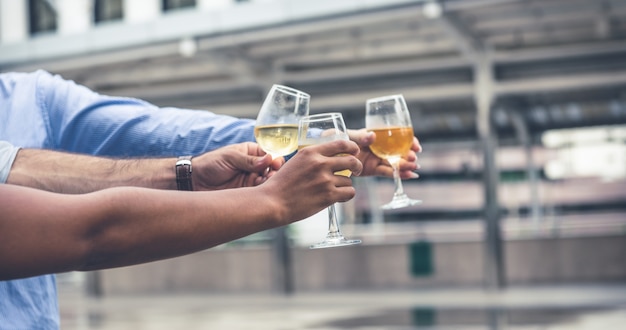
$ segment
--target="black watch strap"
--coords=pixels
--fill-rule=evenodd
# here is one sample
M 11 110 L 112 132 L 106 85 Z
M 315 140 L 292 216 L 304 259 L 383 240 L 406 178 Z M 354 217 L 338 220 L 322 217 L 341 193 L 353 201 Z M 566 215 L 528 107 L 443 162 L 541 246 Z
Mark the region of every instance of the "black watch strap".
M 177 189 L 185 191 L 193 191 L 192 180 L 192 169 L 191 160 L 192 156 L 181 156 L 176 163 L 175 169 L 176 171 L 176 175 Z

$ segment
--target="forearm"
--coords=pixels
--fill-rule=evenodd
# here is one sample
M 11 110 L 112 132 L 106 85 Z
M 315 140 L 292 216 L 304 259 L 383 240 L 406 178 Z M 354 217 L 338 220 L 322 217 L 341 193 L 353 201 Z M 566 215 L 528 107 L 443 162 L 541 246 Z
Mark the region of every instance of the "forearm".
M 0 185 L 0 207 L 3 211 L 0 221 L 0 264 L 11 267 L 0 267 L 0 280 L 77 270 L 91 270 L 131 265 L 178 256 L 209 248 L 263 230 L 285 224 L 284 212 L 254 188 L 244 188 L 234 191 L 187 193 L 127 187 L 114 188 L 83 195 L 64 195 L 9 185 Z M 245 198 L 253 207 L 241 208 L 240 198 Z M 39 202 L 37 207 L 31 207 L 34 200 Z
M 176 189 L 174 168 L 175 158 L 153 159 L 149 160 L 139 159 L 113 159 L 38 149 L 21 149 L 18 153 L 7 179 L 7 183 L 35 188 L 54 192 L 75 194 L 90 192 L 116 186 L 128 186 L 147 187 L 159 189 Z
M 242 188 L 235 190 L 225 190 L 218 192 L 187 192 L 183 193 L 137 189 L 113 189 L 105 192 L 112 205 L 121 205 L 112 209 L 113 213 L 101 222 L 100 227 L 104 229 L 89 239 L 92 246 L 87 261 L 79 270 L 91 270 L 131 265 L 180 256 L 206 249 L 267 229 L 286 224 L 278 209 L 267 196 L 258 192 L 256 188 Z M 241 208 L 241 200 L 254 207 Z M 140 201 L 153 201 L 137 206 Z

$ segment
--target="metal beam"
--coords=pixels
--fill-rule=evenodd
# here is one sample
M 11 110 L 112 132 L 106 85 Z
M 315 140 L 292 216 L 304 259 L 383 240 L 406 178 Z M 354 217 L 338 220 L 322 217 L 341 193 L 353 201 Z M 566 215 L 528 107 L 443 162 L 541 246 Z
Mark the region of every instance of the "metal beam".
M 531 218 L 536 230 L 543 217 L 542 212 L 538 189 L 540 184 L 538 171 L 535 168 L 533 153 L 533 145 L 527 124 L 522 115 L 517 111 L 507 111 L 511 119 L 521 146 L 524 150 L 526 162 L 526 171 L 528 178 L 529 192 L 530 196 Z
M 478 53 L 476 53 L 475 73 L 476 105 L 478 112 L 476 124 L 483 151 L 484 210 L 485 224 L 485 285 L 487 289 L 495 290 L 504 288 L 506 284 L 506 278 L 504 266 L 504 255 L 502 243 L 500 224 L 500 209 L 498 199 L 498 182 L 499 173 L 496 164 L 497 139 L 491 118 L 491 109 L 494 98 L 494 87 L 493 68 L 488 52 Z

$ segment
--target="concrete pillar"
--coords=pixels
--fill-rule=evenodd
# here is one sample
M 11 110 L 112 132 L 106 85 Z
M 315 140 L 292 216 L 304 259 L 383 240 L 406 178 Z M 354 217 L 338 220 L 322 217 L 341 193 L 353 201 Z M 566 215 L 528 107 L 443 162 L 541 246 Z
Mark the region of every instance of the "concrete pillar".
M 0 43 L 6 44 L 9 43 L 13 43 L 27 40 L 29 36 L 28 25 L 29 20 L 28 13 L 28 8 L 27 1 L 5 0 L 0 0 Z
M 535 167 L 533 156 L 533 142 L 528 129 L 526 122 L 518 111 L 510 111 L 509 113 L 519 141 L 525 151 L 526 161 L 526 170 L 530 192 L 530 198 L 531 218 L 535 228 L 533 229 L 537 230 L 543 216 L 542 213 L 542 208 L 539 195 L 539 174 Z
M 140 1 L 123 1 L 124 21 L 131 24 L 138 23 L 146 22 L 158 18 L 161 14 L 161 0 L 144 0 Z
M 498 193 L 499 172 L 496 165 L 497 137 L 494 130 L 491 118 L 491 111 L 494 95 L 494 86 L 493 67 L 488 51 L 477 51 L 475 55 L 475 100 L 477 108 L 477 129 L 483 152 L 483 174 L 484 190 L 485 244 L 485 284 L 488 289 L 500 289 L 505 287 L 504 256 L 500 225 L 500 209 L 498 199 Z
M 93 4 L 91 1 L 79 0 L 56 0 L 58 20 L 58 33 L 63 35 L 83 33 L 91 28 L 93 20 Z

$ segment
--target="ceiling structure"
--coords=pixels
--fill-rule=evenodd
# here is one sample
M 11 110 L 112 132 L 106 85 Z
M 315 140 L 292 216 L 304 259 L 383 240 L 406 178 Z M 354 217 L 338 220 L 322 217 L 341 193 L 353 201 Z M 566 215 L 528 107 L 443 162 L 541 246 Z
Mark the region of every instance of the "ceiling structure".
M 349 127 L 363 127 L 364 105 L 367 98 L 399 93 L 404 95 L 411 109 L 416 133 L 424 143 L 431 141 L 463 141 L 476 137 L 476 97 L 479 87 L 476 82 L 477 62 L 488 63 L 492 76 L 491 86 L 494 98 L 492 118 L 501 138 L 514 137 L 516 120 L 523 123 L 535 140 L 546 129 L 626 123 L 626 0 L 446 0 L 435 4 L 423 1 L 217 34 L 198 35 L 194 38 L 128 48 L 102 53 L 1 67 L 2 70 L 44 67 L 105 94 L 139 97 L 159 105 L 211 110 L 219 113 L 254 118 L 266 92 L 273 83 L 282 83 L 312 94 L 311 112 L 342 111 Z

